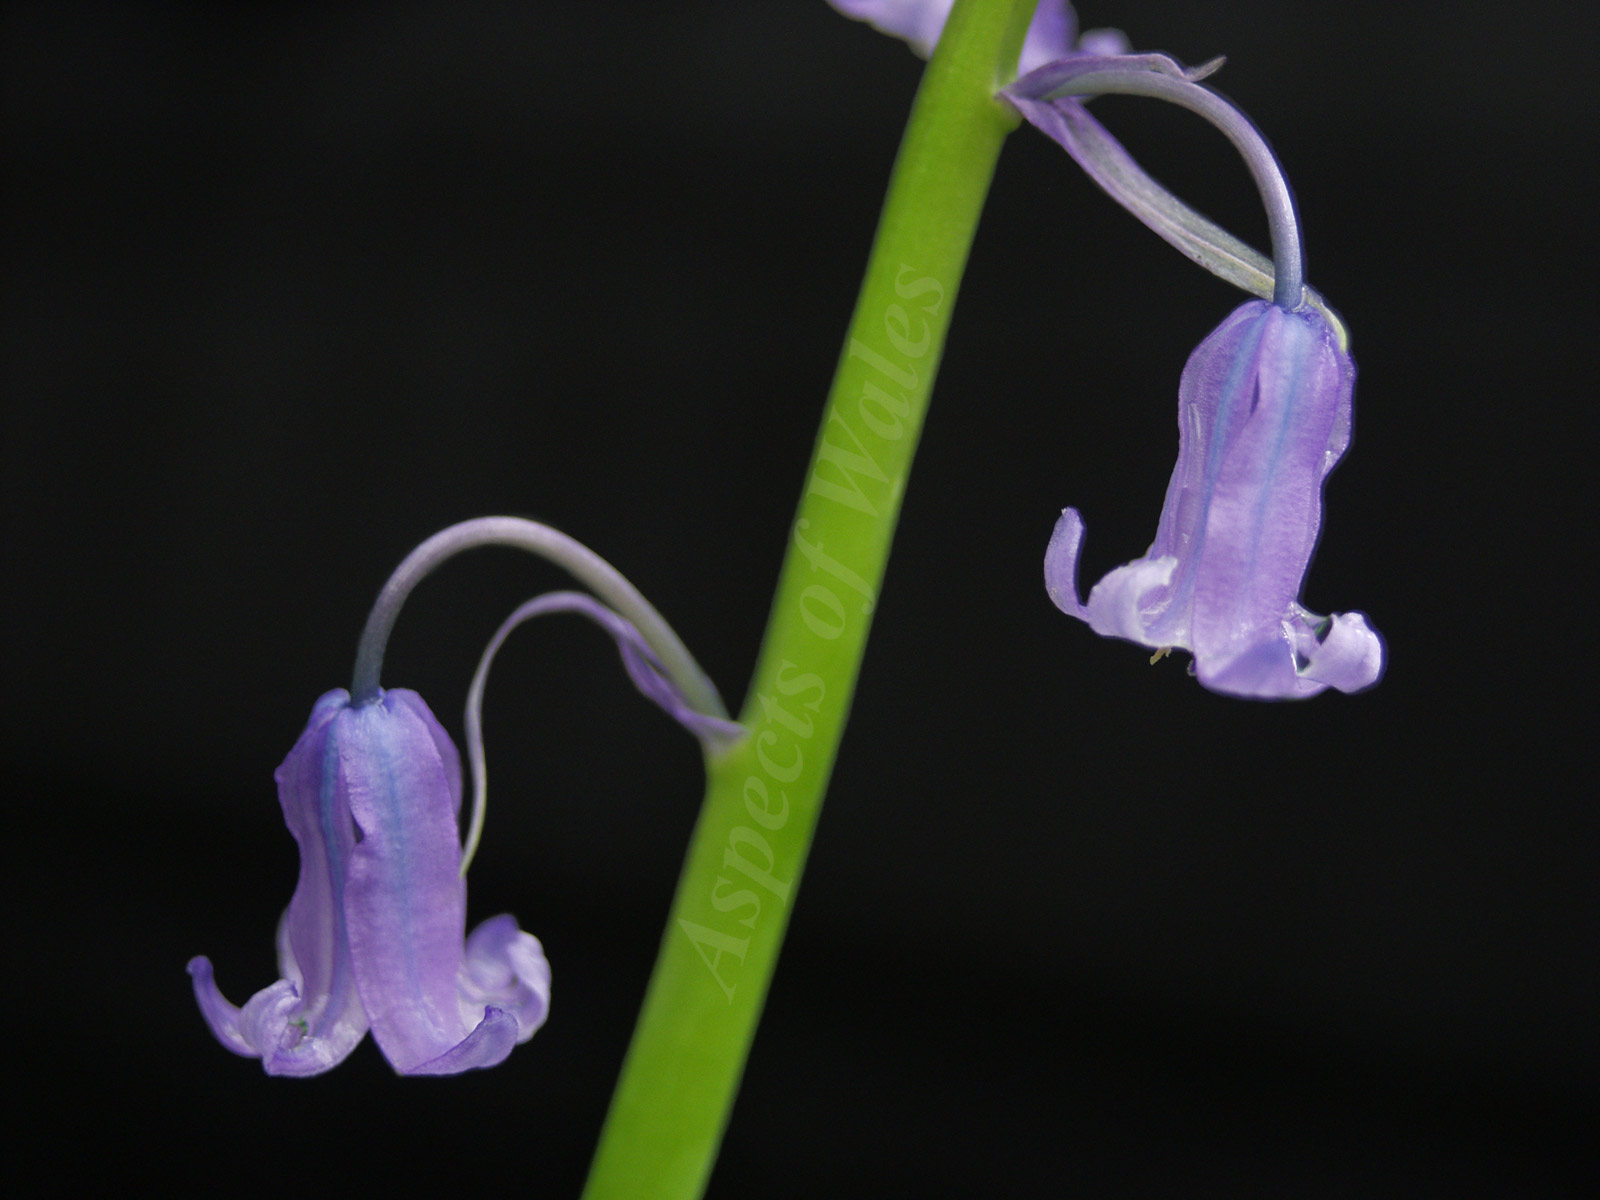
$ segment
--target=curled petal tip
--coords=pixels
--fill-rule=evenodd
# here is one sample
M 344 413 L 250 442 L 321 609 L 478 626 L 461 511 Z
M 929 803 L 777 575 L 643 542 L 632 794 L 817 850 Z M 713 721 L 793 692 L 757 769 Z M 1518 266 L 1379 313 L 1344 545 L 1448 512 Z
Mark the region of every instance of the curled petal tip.
M 212 965 L 206 956 L 196 956 L 187 963 L 187 972 L 191 977 L 195 997 L 204 1018 L 217 1040 L 230 1051 L 245 1057 L 259 1057 L 258 1053 L 239 1031 L 240 1010 L 225 999 L 215 984 Z
M 1362 612 L 1332 614 L 1329 620 L 1329 627 L 1321 641 L 1303 655 L 1297 650 L 1297 658 L 1304 658 L 1298 672 L 1302 677 L 1347 693 L 1363 692 L 1380 682 L 1386 668 L 1386 648 L 1382 638 L 1369 624 Z
M 1069 507 L 1064 509 L 1054 528 L 1044 559 L 1044 574 L 1047 593 L 1058 608 L 1065 613 L 1083 620 L 1088 619 L 1080 601 L 1077 586 L 1078 562 L 1085 530 L 1081 516 L 1076 509 Z
M 315 1026 L 295 982 L 284 978 L 256 993 L 241 1009 L 228 1002 L 217 989 L 209 960 L 201 955 L 191 960 L 187 969 L 193 980 L 195 996 L 208 1026 L 223 1046 L 242 1057 L 258 1058 L 269 1075 L 300 1077 L 319 1074 L 342 1062 L 365 1034 L 365 1020 L 321 1021 Z
M 467 939 L 464 965 L 460 978 L 460 994 L 464 1012 L 495 1009 L 510 1013 L 519 1023 L 517 1042 L 530 1039 L 548 1016 L 551 991 L 551 970 L 538 939 L 520 929 L 512 916 L 504 914 L 481 923 Z
M 1157 623 L 1158 616 L 1165 612 L 1164 602 L 1179 560 L 1175 556 L 1168 555 L 1155 558 L 1141 558 L 1109 572 L 1092 590 L 1085 608 L 1085 618 L 1097 634 L 1129 640 L 1156 649 L 1166 649 L 1178 643 L 1171 629 Z
M 408 1067 L 397 1067 L 397 1073 L 410 1076 L 447 1075 L 499 1065 L 508 1057 L 518 1042 L 518 1023 L 515 1016 L 490 1006 L 476 1028 L 455 1046 L 427 1062 Z

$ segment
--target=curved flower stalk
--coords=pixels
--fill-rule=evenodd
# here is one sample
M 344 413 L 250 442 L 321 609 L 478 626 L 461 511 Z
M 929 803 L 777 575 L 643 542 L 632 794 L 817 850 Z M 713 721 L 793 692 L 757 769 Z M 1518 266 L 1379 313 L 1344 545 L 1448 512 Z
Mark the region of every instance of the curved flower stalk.
M 379 676 L 386 642 L 406 598 L 420 581 L 457 553 L 489 545 L 505 545 L 527 551 L 563 567 L 632 625 L 660 662 L 666 675 L 694 710 L 723 719 L 728 715 L 716 689 L 663 617 L 615 567 L 583 544 L 547 525 L 521 518 L 500 516 L 465 521 L 437 533 L 413 550 L 393 573 L 373 606 L 359 643 L 352 692 L 358 704 L 371 698 L 379 691 Z
M 542 595 L 520 605 L 498 628 L 483 652 L 469 688 L 465 716 L 465 732 L 470 773 L 474 784 L 473 806 L 460 870 L 465 873 L 481 839 L 487 804 L 487 765 L 483 745 L 481 709 L 489 671 L 501 646 L 512 631 L 527 620 L 552 613 L 573 612 L 588 618 L 614 637 L 626 672 L 637 689 L 700 739 L 711 752 L 729 748 L 746 734 L 743 725 L 695 710 L 667 676 L 665 669 L 636 628 L 621 616 L 582 592 L 555 592 Z
M 1030 81 L 1025 79 L 1000 93 L 1028 122 L 1062 146 L 1091 179 L 1135 217 L 1195 263 L 1242 290 L 1267 300 L 1275 298 L 1276 274 L 1273 260 L 1198 213 L 1147 174 L 1112 134 L 1088 112 L 1078 96 L 1063 96 L 1048 100 L 1029 99 L 1025 91 Z M 1336 333 L 1341 349 L 1348 350 L 1349 335 L 1341 320 L 1316 290 L 1301 282 L 1300 303 L 1315 309 Z M 1222 58 L 1187 71 L 1163 56 L 1147 56 L 1171 65 L 1189 82 L 1199 82 L 1221 67 Z
M 1104 189 L 1172 245 L 1212 272 L 1287 309 L 1307 304 L 1297 217 L 1292 192 L 1263 136 L 1238 110 L 1217 94 L 1197 84 L 1222 66 L 1221 58 L 1190 70 L 1161 53 L 1117 56 L 1082 55 L 1048 64 L 1024 76 L 1000 92 L 1026 119 L 1062 145 Z M 1088 115 L 1080 100 L 1104 92 L 1148 96 L 1177 104 L 1203 116 L 1228 137 L 1245 160 L 1266 206 L 1273 253 L 1270 261 L 1187 207 L 1142 171 L 1116 140 Z
M 996 93 L 1028 122 L 1061 145 L 1094 182 L 1145 225 L 1200 266 L 1242 290 L 1268 300 L 1276 291 L 1273 260 L 1204 217 L 1148 175 L 1109 131 L 1087 111 L 1084 103 L 1094 95 L 1092 88 L 1039 100 L 1040 84 L 1052 80 L 1050 73 L 1068 70 L 1086 73 L 1093 65 L 1070 60 L 1116 58 L 1139 63 L 1159 73 L 1170 71 L 1193 83 L 1206 78 L 1224 65 L 1221 57 L 1187 70 L 1162 55 L 1130 55 L 1128 38 L 1118 29 L 1094 29 L 1077 36 L 1075 14 L 1066 0 L 1041 0 L 1025 39 L 1018 69 L 1023 78 Z M 928 58 L 948 16 L 953 0 L 828 0 L 838 9 L 908 43 L 916 53 Z M 1337 332 L 1341 348 L 1348 349 L 1348 334 L 1339 318 L 1316 291 L 1302 283 L 1299 299 L 1287 298 L 1290 307 L 1303 303 L 1318 310 Z
M 472 846 L 482 825 L 483 774 L 479 708 L 488 663 L 510 629 L 530 615 L 559 610 L 584 612 L 614 635 L 635 685 L 715 750 L 725 749 L 743 731 L 723 716 L 715 691 L 653 608 L 603 559 L 548 527 L 512 518 L 492 518 L 443 531 L 406 559 L 379 597 L 362 640 L 355 693 L 333 690 L 318 699 L 306 729 L 276 773 L 281 808 L 302 855 L 298 884 L 277 933 L 281 979 L 238 1008 L 222 997 L 205 956 L 189 962 L 197 1002 L 216 1037 L 235 1054 L 259 1058 L 269 1075 L 315 1075 L 342 1062 L 369 1030 L 396 1071 L 406 1075 L 447 1074 L 498 1064 L 541 1026 L 548 1012 L 551 976 L 540 943 L 507 915 L 493 917 L 466 936 L 465 859 L 458 826 L 463 793 L 459 755 L 449 737 L 416 692 L 378 686 L 383 643 L 411 587 L 444 559 L 471 546 L 497 542 L 524 545 L 561 563 L 637 612 L 655 637 L 589 596 L 561 592 L 526 604 L 497 632 L 475 678 L 468 710 L 469 738 L 478 780 Z M 660 648 L 677 657 L 675 669 L 663 665 Z M 679 679 L 700 693 L 691 701 Z

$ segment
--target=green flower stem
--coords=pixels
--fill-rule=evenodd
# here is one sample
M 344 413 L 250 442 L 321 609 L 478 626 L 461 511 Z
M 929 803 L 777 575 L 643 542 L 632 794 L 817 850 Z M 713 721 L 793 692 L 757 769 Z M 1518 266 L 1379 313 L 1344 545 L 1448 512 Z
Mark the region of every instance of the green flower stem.
M 740 719 L 751 732 L 736 748 L 708 759 L 708 787 L 643 1007 L 584 1193 L 586 1200 L 693 1200 L 707 1183 L 773 972 L 846 718 L 916 446 L 958 287 L 1003 139 L 1018 122 L 992 95 L 998 82 L 1010 76 L 1036 0 L 959 0 L 917 93 L 806 481 L 757 669 Z

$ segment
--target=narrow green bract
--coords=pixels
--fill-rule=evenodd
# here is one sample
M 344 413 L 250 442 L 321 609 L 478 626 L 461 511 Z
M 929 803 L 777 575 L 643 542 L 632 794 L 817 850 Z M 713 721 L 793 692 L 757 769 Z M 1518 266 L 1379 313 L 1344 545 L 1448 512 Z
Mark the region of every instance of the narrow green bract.
M 711 1170 L 778 955 L 849 707 L 907 479 L 963 270 L 1003 139 L 1017 119 L 992 98 L 997 83 L 1009 77 L 1036 0 L 958 0 L 917 94 L 804 487 L 758 666 L 740 718 L 752 733 L 736 749 L 708 758 L 709 785 L 641 1014 L 584 1194 L 590 1200 L 683 1200 L 701 1195 Z

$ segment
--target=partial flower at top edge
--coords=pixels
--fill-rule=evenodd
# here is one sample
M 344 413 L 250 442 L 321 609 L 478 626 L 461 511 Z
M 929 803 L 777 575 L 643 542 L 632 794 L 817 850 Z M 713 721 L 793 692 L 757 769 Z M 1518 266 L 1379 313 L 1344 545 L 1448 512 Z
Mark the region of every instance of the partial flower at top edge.
M 1078 37 L 1076 13 L 1066 0 L 1039 0 L 1023 45 L 1017 73 L 1024 75 L 1052 61 L 1081 53 L 1109 55 L 1124 53 L 1128 47 L 1127 38 L 1118 30 L 1088 30 Z M 881 32 L 905 41 L 918 56 L 930 59 L 955 0 L 827 0 L 841 14 L 865 22 Z

